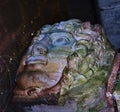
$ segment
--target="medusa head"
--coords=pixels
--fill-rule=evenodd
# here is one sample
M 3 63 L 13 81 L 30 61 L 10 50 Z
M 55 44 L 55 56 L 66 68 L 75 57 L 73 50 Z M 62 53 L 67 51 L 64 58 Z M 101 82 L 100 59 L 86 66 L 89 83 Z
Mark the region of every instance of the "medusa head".
M 50 25 L 43 26 L 33 40 L 27 52 L 22 59 L 16 75 L 16 87 L 15 92 L 14 99 L 19 100 L 32 100 L 41 97 L 53 95 L 58 95 L 58 102 L 62 102 L 70 98 L 74 99 L 81 107 L 81 108 L 88 107 L 92 108 L 98 101 L 102 102 L 100 95 L 103 93 L 105 85 L 105 80 L 109 72 L 114 55 L 114 50 L 110 46 L 105 37 L 102 29 L 100 25 L 92 25 L 88 22 L 82 22 L 76 19 L 71 19 L 73 20 L 64 21 Z M 79 102 L 85 102 L 83 107 L 83 103 Z

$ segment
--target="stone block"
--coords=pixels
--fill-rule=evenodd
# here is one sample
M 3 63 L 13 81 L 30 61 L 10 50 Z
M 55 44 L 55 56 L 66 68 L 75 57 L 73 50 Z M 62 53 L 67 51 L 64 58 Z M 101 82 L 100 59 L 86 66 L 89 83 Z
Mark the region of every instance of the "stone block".
M 101 8 L 110 7 L 108 8 L 114 7 L 120 5 L 120 0 L 97 0 L 100 8 Z
M 107 1 L 105 0 L 98 0 L 98 7 L 100 14 L 101 22 L 104 28 L 104 30 L 108 38 L 113 46 L 115 46 L 115 48 L 118 48 L 116 49 L 120 48 L 120 39 L 119 34 L 120 36 L 120 12 L 119 14 L 120 10 L 120 0 L 114 0 L 116 1 L 112 0 Z

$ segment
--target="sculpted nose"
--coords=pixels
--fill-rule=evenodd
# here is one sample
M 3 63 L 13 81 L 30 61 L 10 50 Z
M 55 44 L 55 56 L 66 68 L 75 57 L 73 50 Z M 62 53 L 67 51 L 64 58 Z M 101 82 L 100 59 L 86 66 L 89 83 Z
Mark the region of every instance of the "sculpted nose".
M 34 55 L 36 56 L 31 56 L 27 58 L 26 63 L 26 65 L 31 64 L 38 64 L 47 65 L 48 61 L 48 59 L 44 56 L 37 55 L 39 56 Z

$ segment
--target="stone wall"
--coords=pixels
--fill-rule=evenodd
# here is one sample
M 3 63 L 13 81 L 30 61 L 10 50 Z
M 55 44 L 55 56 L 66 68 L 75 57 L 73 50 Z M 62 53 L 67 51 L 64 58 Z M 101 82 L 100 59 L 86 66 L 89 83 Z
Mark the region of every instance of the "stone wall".
M 120 0 L 96 0 L 98 4 L 98 10 L 100 14 L 101 21 L 104 27 L 105 33 L 106 31 L 107 36 L 114 47 L 115 46 L 117 49 L 120 48 Z
M 98 13 L 100 13 L 100 16 L 99 14 L 101 21 L 101 22 L 104 28 L 106 34 L 108 38 L 112 44 L 116 49 L 119 49 L 120 47 L 120 0 L 96 0 L 96 2 L 98 5 Z M 117 83 L 115 88 L 114 95 L 113 95 L 116 101 L 117 105 L 117 108 L 115 104 L 116 110 L 116 112 L 118 111 L 119 112 L 120 110 L 120 78 L 119 74 L 120 74 L 119 72 L 117 79 L 116 80 Z

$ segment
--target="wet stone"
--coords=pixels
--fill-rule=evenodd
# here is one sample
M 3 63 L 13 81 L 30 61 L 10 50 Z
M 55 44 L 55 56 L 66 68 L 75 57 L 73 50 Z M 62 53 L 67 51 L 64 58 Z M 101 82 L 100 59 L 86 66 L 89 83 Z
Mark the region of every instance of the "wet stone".
M 119 16 L 120 18 L 120 12 L 119 14 L 120 8 L 120 0 L 115 0 L 117 1 L 111 0 L 110 0 L 106 2 L 106 0 L 98 0 L 98 6 L 100 14 L 101 21 L 103 25 L 105 32 L 106 33 L 108 38 L 114 47 L 115 46 L 116 48 L 120 48 L 120 39 L 119 37 L 120 33 L 120 29 L 119 31 L 120 27 L 120 20 Z
M 108 38 L 114 47 L 115 45 L 115 49 L 116 47 L 117 49 L 120 48 L 120 0 L 107 0 L 109 1 L 103 0 L 97 0 L 98 2 L 98 6 L 100 14 L 102 24 L 103 24 L 105 32 L 106 33 Z M 116 86 L 113 96 L 114 96 L 117 103 L 117 107 L 119 112 L 120 110 L 120 79 L 118 75 L 117 80 Z
M 56 98 L 58 107 L 57 108 L 61 111 L 66 112 L 66 108 L 70 112 L 68 107 L 66 106 L 65 102 L 72 99 L 76 102 L 77 106 L 76 108 L 78 112 L 98 111 L 106 107 L 105 90 L 105 85 L 107 76 L 111 67 L 111 64 L 113 61 L 115 51 L 107 41 L 102 31 L 102 27 L 99 25 L 93 25 L 89 22 L 82 22 L 77 19 L 71 19 L 67 21 L 61 21 L 61 22 L 50 25 L 43 26 L 39 32 L 34 38 L 26 53 L 23 57 L 17 71 L 16 78 L 16 83 L 17 85 L 14 92 L 13 100 L 19 102 L 17 103 L 26 101 L 27 103 L 32 102 L 41 98 L 45 103 L 40 104 L 48 104 L 52 101 L 48 100 L 52 97 L 49 95 L 53 95 L 53 98 Z M 39 110 L 42 109 L 46 111 L 50 110 L 50 112 L 56 112 L 55 107 L 57 107 L 53 104 L 54 106 L 39 106 L 34 108 Z M 62 107 L 59 106 L 62 105 Z M 33 111 L 34 107 L 33 105 Z

